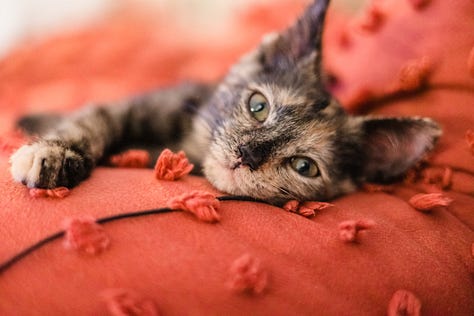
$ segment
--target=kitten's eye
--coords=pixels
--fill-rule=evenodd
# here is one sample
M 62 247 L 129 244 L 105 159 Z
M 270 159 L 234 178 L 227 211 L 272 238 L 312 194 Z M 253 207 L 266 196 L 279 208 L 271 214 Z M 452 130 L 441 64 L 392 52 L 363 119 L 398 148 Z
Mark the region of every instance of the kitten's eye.
M 266 120 L 268 116 L 269 112 L 269 106 L 267 101 L 265 97 L 260 93 L 256 92 L 250 98 L 248 104 L 250 113 L 257 121 L 262 122 Z
M 306 177 L 315 177 L 319 175 L 319 171 L 317 166 L 315 162 L 311 159 L 306 157 L 293 157 L 290 161 L 290 165 L 292 168 L 294 170 L 299 174 Z

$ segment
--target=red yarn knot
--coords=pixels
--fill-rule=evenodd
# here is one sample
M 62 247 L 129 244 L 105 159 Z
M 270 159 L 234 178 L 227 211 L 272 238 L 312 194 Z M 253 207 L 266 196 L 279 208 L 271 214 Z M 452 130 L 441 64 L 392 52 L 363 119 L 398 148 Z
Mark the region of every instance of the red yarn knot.
M 117 167 L 124 168 L 145 168 L 149 165 L 150 157 L 149 153 L 145 150 L 136 150 L 132 149 L 116 155 L 110 156 L 109 161 L 110 165 Z
M 452 186 L 452 182 L 453 172 L 452 168 L 448 167 L 447 166 L 444 170 L 441 180 L 441 188 L 444 189 L 448 189 Z
M 262 269 L 260 261 L 249 254 L 244 254 L 233 262 L 230 269 L 230 277 L 228 283 L 229 288 L 233 291 L 242 293 L 245 292 L 253 294 L 259 294 L 263 292 L 267 285 L 268 281 L 268 277 L 267 272 Z
M 375 222 L 371 220 L 347 220 L 339 224 L 339 240 L 346 242 L 357 242 L 358 238 L 358 232 L 365 230 L 372 228 L 375 224 Z
M 299 201 L 295 200 L 290 200 L 282 207 L 287 211 L 292 212 L 306 217 L 310 217 L 315 216 L 316 212 L 335 205 L 328 203 L 324 202 L 308 201 L 301 203 Z
M 64 198 L 70 194 L 70 190 L 68 188 L 64 187 L 58 187 L 53 189 L 49 189 L 33 188 L 29 189 L 29 193 L 31 197 L 38 198 L 46 197 L 57 198 Z
M 67 219 L 64 223 L 65 231 L 65 235 L 64 246 L 68 249 L 77 250 L 84 253 L 92 255 L 98 254 L 107 249 L 110 243 L 110 240 L 108 236 L 105 232 L 102 226 L 98 224 L 92 216 L 82 216 L 80 217 Z
M 398 316 L 402 315 L 409 316 L 419 316 L 421 309 L 421 303 L 419 299 L 412 293 L 408 291 L 404 290 L 397 290 L 393 295 L 388 305 L 387 316 Z
M 452 168 L 446 167 L 443 169 L 429 168 L 422 171 L 422 178 L 424 183 L 430 185 L 430 184 L 434 185 L 443 190 L 446 190 L 450 188 L 452 184 L 452 179 L 453 173 Z
M 441 206 L 445 207 L 450 205 L 453 200 L 441 193 L 431 193 L 427 194 L 418 194 L 414 196 L 409 200 L 409 204 L 416 209 L 420 211 L 426 212 L 430 211 L 436 207 L 440 207 Z
M 425 7 L 432 1 L 430 0 L 409 0 L 409 1 L 413 8 L 415 8 L 417 10 L 421 9 Z
M 474 154 L 474 131 L 473 131 L 469 129 L 469 130 L 466 131 L 465 136 L 466 141 L 468 145 L 470 151 L 473 156 Z
M 432 63 L 428 57 L 421 57 L 423 58 L 410 61 L 401 68 L 399 75 L 398 90 L 403 91 L 412 91 L 417 90 L 421 88 L 426 84 L 430 74 L 432 70 Z
M 352 38 L 347 28 L 343 28 L 338 35 L 338 42 L 339 46 L 346 49 L 350 47 L 352 44 Z
M 213 194 L 203 191 L 193 191 L 173 198 L 169 200 L 168 207 L 175 210 L 180 210 L 189 212 L 195 215 L 199 219 L 206 222 L 216 222 L 220 220 L 220 216 L 217 212 L 217 208 L 219 207 L 220 203 Z
M 154 170 L 156 178 L 162 180 L 174 181 L 190 173 L 194 166 L 190 164 L 184 152 L 182 150 L 176 154 L 168 149 L 164 149 L 157 160 Z
M 109 313 L 113 316 L 156 316 L 160 315 L 154 302 L 150 299 L 131 289 L 118 288 L 104 290 L 100 295 L 105 303 Z
M 295 200 L 289 200 L 288 203 L 287 201 L 283 207 L 286 211 L 297 213 L 300 203 L 299 201 Z
M 385 21 L 386 17 L 385 13 L 381 9 L 378 4 L 372 3 L 366 8 L 363 14 L 359 21 L 359 27 L 363 30 L 369 32 L 374 32 L 381 28 Z

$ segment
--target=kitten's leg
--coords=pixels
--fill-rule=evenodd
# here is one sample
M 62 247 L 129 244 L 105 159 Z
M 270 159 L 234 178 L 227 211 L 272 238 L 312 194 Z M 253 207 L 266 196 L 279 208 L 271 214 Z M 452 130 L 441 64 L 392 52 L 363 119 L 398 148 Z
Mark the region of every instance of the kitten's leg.
M 124 141 L 147 140 L 165 144 L 172 141 L 179 141 L 180 136 L 186 134 L 191 128 L 195 108 L 206 101 L 212 90 L 211 86 L 188 84 L 156 92 L 116 105 L 89 107 L 60 120 L 36 141 L 22 147 L 11 156 L 11 172 L 15 181 L 21 182 L 29 187 L 52 188 L 60 186 L 73 187 L 86 178 L 105 153 L 114 146 Z M 31 118 L 21 121 L 25 124 L 45 126 Z M 36 118 L 41 120 L 41 115 Z

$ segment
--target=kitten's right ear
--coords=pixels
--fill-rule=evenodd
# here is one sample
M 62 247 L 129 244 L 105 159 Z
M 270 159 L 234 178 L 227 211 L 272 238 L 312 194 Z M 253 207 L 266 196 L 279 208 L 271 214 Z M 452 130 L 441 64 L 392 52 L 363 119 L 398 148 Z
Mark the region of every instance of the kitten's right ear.
M 330 1 L 328 0 L 314 0 L 306 9 L 296 22 L 287 29 L 280 33 L 268 37 L 262 42 L 261 51 L 261 62 L 264 68 L 268 70 L 292 67 L 300 61 L 316 52 L 315 61 L 315 72 L 320 73 L 321 55 L 321 45 L 324 22 L 327 9 Z
M 362 168 L 362 173 L 365 180 L 372 182 L 385 182 L 394 180 L 402 175 L 424 157 L 435 145 L 442 132 L 440 126 L 432 120 L 427 118 L 380 118 L 367 116 L 363 118 L 355 118 L 355 120 L 360 119 L 359 124 L 362 137 L 361 149 L 364 154 L 364 164 Z

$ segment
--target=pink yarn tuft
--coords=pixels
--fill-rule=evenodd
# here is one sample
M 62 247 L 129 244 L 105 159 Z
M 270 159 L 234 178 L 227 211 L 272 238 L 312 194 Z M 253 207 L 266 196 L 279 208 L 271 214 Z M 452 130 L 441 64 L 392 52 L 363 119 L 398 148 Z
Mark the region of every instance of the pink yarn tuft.
M 230 269 L 230 277 L 228 283 L 229 288 L 233 291 L 242 293 L 261 294 L 267 286 L 268 282 L 268 273 L 262 269 L 260 261 L 248 254 L 244 254 L 233 262 Z
M 150 299 L 144 297 L 139 293 L 131 289 L 119 288 L 113 288 L 102 291 L 101 296 L 105 303 L 109 313 L 113 316 L 156 316 L 160 315 L 154 302 Z
M 418 194 L 414 196 L 409 200 L 409 204 L 419 211 L 427 212 L 430 211 L 436 207 L 440 207 L 441 206 L 445 207 L 450 205 L 453 200 L 441 193 L 430 193 L 428 194 Z
M 300 203 L 299 201 L 295 200 L 291 200 L 287 202 L 286 203 L 283 207 L 286 211 L 297 213 Z
M 421 303 L 419 299 L 412 293 L 408 291 L 404 290 L 397 290 L 393 295 L 388 305 L 387 316 L 398 316 L 402 315 L 409 316 L 419 316 L 421 311 Z
M 466 141 L 469 147 L 470 152 L 474 155 L 474 131 L 470 130 L 467 130 L 465 136 Z M 474 56 L 473 59 L 474 60 Z M 474 61 L 472 62 L 474 63 Z M 473 50 L 474 52 L 474 49 Z
M 7 154 L 10 154 L 26 143 L 26 139 L 24 135 L 19 131 L 13 131 L 4 134 L 0 136 L 0 152 L 3 152 Z
M 162 180 L 174 181 L 190 173 L 194 166 L 190 164 L 184 152 L 182 150 L 176 154 L 168 149 L 164 149 L 157 160 L 154 170 L 156 178 Z
M 378 5 L 372 2 L 366 9 L 363 15 L 359 21 L 359 27 L 363 30 L 369 32 L 375 32 L 381 28 L 385 21 L 386 17 L 385 13 L 381 9 Z
M 352 44 L 353 40 L 350 34 L 347 29 L 342 29 L 338 36 L 338 40 L 339 46 L 346 49 L 350 47 Z
M 316 215 L 316 212 L 335 205 L 328 203 L 324 202 L 308 201 L 301 203 L 299 201 L 295 200 L 289 200 L 283 207 L 284 210 L 291 212 L 296 213 L 305 217 L 311 217 Z
M 405 65 L 401 68 L 399 75 L 398 90 L 403 91 L 413 91 L 419 89 L 425 85 L 432 70 L 432 63 L 428 57 L 423 57 L 420 59 L 410 61 Z
M 114 155 L 109 158 L 109 163 L 113 166 L 123 168 L 145 168 L 149 165 L 150 157 L 149 153 L 145 150 L 129 150 L 119 154 Z
M 371 220 L 347 220 L 339 224 L 339 240 L 346 242 L 357 242 L 359 230 L 360 231 L 366 230 L 372 228 L 375 224 L 375 222 Z
M 55 198 L 63 198 L 67 197 L 70 193 L 69 189 L 65 187 L 56 187 L 58 188 L 51 189 L 47 189 L 33 188 L 29 189 L 29 193 L 31 197 L 38 198 L 48 197 Z
M 219 207 L 220 203 L 213 194 L 203 191 L 193 191 L 173 198 L 169 200 L 168 207 L 175 210 L 180 210 L 189 212 L 195 215 L 199 219 L 206 222 L 216 222 L 220 220 L 220 216 L 217 212 L 217 208 Z
M 432 0 L 409 0 L 409 1 L 413 8 L 417 9 L 418 10 L 423 8 L 428 5 L 431 1 Z
M 65 235 L 64 245 L 66 249 L 73 249 L 91 255 L 99 254 L 109 247 L 110 241 L 102 226 L 98 224 L 92 216 L 82 216 L 80 217 L 67 219 L 64 223 Z

